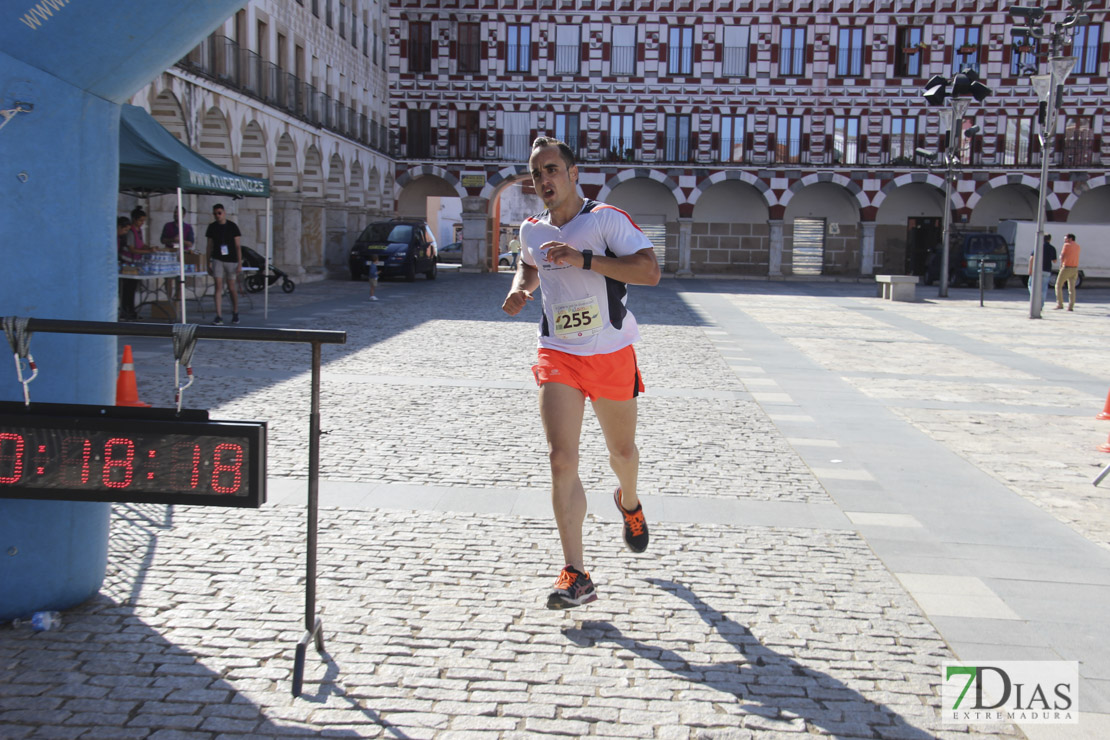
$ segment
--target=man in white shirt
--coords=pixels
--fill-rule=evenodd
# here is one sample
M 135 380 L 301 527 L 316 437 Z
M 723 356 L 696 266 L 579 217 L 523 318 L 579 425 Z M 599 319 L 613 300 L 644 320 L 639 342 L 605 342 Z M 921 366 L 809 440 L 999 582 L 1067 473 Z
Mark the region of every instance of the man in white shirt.
M 652 245 L 626 213 L 610 205 L 583 199 L 577 192 L 578 171 L 572 150 L 563 142 L 543 136 L 534 142 L 529 162 L 533 185 L 547 209 L 520 226 L 521 261 L 502 309 L 512 317 L 520 313 L 537 287 L 541 289 L 543 315 L 540 323 L 538 361 L 532 368 L 538 385 L 541 415 L 549 447 L 553 507 L 566 563 L 546 603 L 549 609 L 571 608 L 597 600 L 596 589 L 584 565 L 582 529 L 588 503 L 578 471 L 580 437 L 586 400 L 590 399 L 606 440 L 611 466 L 620 483 L 613 496 L 624 521 L 624 540 L 631 551 L 643 552 L 648 544 L 648 532 L 636 488 L 640 456 L 634 440 L 637 415 L 636 398 L 643 388 L 632 345 L 639 337 L 635 319 L 625 306 L 627 284 L 657 285 L 661 275 Z

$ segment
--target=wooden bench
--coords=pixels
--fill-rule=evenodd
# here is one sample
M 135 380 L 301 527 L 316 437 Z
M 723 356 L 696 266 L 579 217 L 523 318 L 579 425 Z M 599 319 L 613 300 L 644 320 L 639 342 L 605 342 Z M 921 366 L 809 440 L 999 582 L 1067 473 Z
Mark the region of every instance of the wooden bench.
M 874 277 L 877 285 L 877 297 L 893 301 L 907 301 L 911 302 L 916 300 L 916 286 L 920 279 L 916 276 L 894 275 L 878 275 Z

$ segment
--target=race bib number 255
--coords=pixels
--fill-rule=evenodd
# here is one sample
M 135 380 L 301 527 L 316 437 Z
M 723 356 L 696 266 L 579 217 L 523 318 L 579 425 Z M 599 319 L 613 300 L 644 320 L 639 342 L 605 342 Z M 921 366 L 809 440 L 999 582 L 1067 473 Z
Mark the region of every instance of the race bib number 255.
M 592 296 L 588 298 L 554 305 L 553 310 L 555 327 L 554 332 L 556 337 L 563 339 L 575 339 L 593 336 L 602 330 L 601 314 L 597 298 Z

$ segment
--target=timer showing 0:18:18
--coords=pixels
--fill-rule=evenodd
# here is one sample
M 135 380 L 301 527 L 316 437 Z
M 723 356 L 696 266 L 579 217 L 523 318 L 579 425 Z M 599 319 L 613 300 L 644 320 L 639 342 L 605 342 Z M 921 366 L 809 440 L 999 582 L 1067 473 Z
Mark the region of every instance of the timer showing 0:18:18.
M 88 431 L 74 435 L 73 431 L 44 428 L 25 428 L 0 432 L 0 486 L 68 490 L 103 490 L 190 493 L 208 495 L 244 495 L 245 444 L 233 439 L 184 434 L 138 435 Z

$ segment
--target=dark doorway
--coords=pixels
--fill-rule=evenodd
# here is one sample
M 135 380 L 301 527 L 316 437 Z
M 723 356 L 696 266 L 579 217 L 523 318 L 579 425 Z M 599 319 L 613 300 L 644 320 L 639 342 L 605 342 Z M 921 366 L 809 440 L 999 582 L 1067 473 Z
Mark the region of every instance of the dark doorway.
M 940 243 L 942 235 L 942 224 L 940 218 L 909 218 L 908 222 L 905 258 L 905 275 L 925 276 L 930 257 Z

